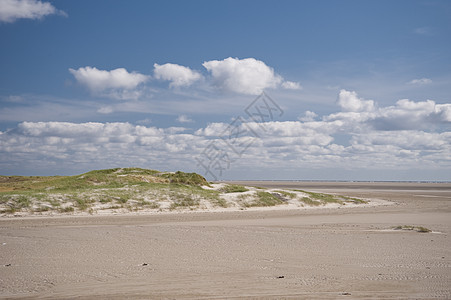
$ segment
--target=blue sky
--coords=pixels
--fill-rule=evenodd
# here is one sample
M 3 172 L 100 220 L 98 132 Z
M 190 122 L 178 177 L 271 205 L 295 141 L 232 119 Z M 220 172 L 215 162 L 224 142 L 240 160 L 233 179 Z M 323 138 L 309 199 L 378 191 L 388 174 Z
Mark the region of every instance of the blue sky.
M 70 1 L 0 0 L 0 174 L 34 175 L 75 174 L 93 169 L 132 166 L 165 170 L 196 171 L 212 179 L 385 180 L 451 180 L 451 1 Z M 281 114 L 255 120 L 245 110 L 251 103 L 260 108 L 262 103 L 277 105 Z M 240 141 L 244 151 L 234 151 L 227 133 L 237 116 L 241 122 Z M 254 101 L 264 91 L 265 96 Z

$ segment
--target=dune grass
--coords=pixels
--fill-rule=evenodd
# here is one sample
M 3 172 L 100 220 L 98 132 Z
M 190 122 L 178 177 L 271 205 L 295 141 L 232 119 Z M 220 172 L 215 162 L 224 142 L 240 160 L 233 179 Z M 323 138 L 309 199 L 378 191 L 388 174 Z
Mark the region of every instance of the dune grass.
M 341 205 L 348 203 L 360 204 L 364 204 L 369 203 L 362 199 L 344 196 L 312 192 L 310 192 L 303 190 L 292 190 L 295 191 L 301 192 L 308 195 L 308 197 L 304 197 L 300 200 L 307 205 L 315 206 L 328 204 L 329 203 L 337 203 Z
M 158 176 L 168 179 L 170 183 L 184 184 L 191 185 L 196 185 L 200 186 L 204 185 L 209 186 L 209 184 L 206 179 L 202 176 L 196 173 L 186 173 L 179 171 L 178 171 L 174 173 L 163 173 Z
M 317 200 L 314 200 L 308 197 L 302 197 L 301 200 L 305 205 L 310 206 L 318 206 L 323 205 L 323 203 Z
M 285 202 L 270 193 L 269 192 L 257 191 L 254 197 L 252 196 L 254 195 L 249 195 L 252 199 L 252 201 L 248 202 L 247 201 L 243 201 L 243 206 L 246 207 L 264 207 L 275 206 L 280 204 L 284 204 Z M 250 197 L 243 197 L 243 200 L 245 200 Z
M 227 184 L 218 190 L 223 193 L 231 193 L 244 192 L 249 191 L 247 188 L 241 185 L 229 184 Z
M 272 192 L 280 194 L 283 196 L 287 198 L 292 199 L 296 198 L 297 196 L 296 194 L 291 192 L 280 190 L 276 190 Z
M 212 202 L 215 206 L 225 208 L 229 207 L 229 205 L 227 201 L 225 199 L 218 197 L 218 199 L 214 199 Z
M 303 191 L 301 192 L 308 194 L 312 200 L 313 199 L 319 201 L 323 203 L 340 203 L 341 205 L 342 201 L 339 198 L 334 195 L 328 194 L 318 193 Z

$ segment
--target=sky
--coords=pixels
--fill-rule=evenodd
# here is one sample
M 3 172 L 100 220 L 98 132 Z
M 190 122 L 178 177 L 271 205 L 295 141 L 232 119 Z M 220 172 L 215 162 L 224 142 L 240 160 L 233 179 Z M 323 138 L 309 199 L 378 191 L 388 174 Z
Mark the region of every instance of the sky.
M 197 172 L 210 180 L 328 180 L 363 181 L 451 181 L 451 1 L 429 0 L 367 1 L 363 0 L 321 1 L 219 1 L 31 0 L 0 0 L 0 175 L 76 175 L 95 169 L 122 167 L 137 167 L 169 171 Z

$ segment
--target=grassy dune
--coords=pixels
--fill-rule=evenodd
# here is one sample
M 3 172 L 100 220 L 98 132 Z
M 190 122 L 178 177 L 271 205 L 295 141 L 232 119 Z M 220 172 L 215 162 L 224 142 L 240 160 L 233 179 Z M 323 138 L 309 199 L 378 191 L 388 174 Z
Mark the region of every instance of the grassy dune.
M 30 177 L 14 176 L 0 176 L 0 213 L 13 213 L 21 211 L 33 212 L 56 211 L 65 213 L 76 211 L 89 211 L 95 209 L 114 209 L 125 208 L 129 210 L 137 210 L 145 208 L 156 209 L 160 207 L 160 201 L 173 201 L 172 207 L 182 206 L 186 207 L 195 206 L 201 198 L 212 200 L 218 198 L 219 192 L 202 189 L 200 185 L 208 185 L 207 180 L 198 174 L 180 172 L 172 173 L 136 168 L 115 168 L 117 169 L 98 170 L 75 176 Z
M 332 203 L 343 205 L 347 203 L 360 204 L 366 202 L 360 199 L 296 190 L 275 190 L 227 184 L 209 184 L 204 177 L 196 173 L 168 172 L 136 168 L 114 168 L 116 169 L 97 170 L 74 176 L 52 176 L 48 177 L 36 176 L 0 176 L 0 214 L 5 215 L 42 214 L 63 213 L 67 214 L 78 213 L 97 213 L 101 211 L 112 211 L 121 212 L 147 210 L 158 211 L 187 210 L 221 208 L 236 208 L 243 209 L 257 207 L 266 207 L 291 204 L 298 207 L 309 206 L 322 206 Z

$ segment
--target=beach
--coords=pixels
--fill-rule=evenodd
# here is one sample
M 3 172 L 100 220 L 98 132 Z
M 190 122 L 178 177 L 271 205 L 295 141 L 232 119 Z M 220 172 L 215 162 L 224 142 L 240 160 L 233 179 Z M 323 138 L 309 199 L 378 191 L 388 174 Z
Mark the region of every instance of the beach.
M 236 184 L 271 188 L 298 189 L 372 199 L 390 201 L 391 205 L 313 209 L 220 211 L 130 215 L 109 215 L 0 218 L 0 298 L 7 299 L 92 299 L 220 299 L 243 298 L 292 299 L 410 299 L 451 298 L 451 183 L 347 182 L 244 181 Z M 419 232 L 417 228 L 425 228 L 431 232 Z

